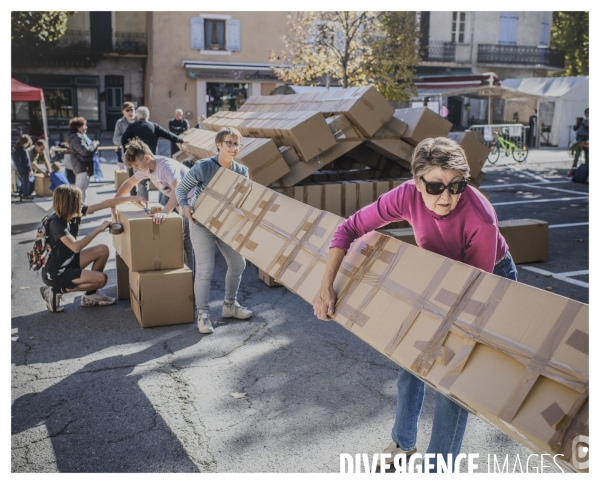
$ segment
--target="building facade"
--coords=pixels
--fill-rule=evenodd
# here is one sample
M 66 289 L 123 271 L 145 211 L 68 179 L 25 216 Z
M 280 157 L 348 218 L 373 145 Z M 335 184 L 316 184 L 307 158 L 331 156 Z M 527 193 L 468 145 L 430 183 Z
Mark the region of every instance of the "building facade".
M 564 67 L 564 53 L 549 48 L 552 19 L 552 11 L 496 12 L 436 11 L 438 12 L 420 12 L 421 42 L 423 58 L 416 73 L 421 76 L 479 74 L 493 71 L 500 78 L 547 77 L 549 73 L 562 71 Z
M 80 116 L 85 117 L 92 131 L 112 130 L 117 119 L 122 116 L 121 109 L 123 101 L 131 101 L 137 104 L 144 102 L 144 78 L 147 56 L 146 27 L 146 12 L 78 12 L 68 20 L 66 34 L 42 57 L 13 56 L 11 76 L 20 81 L 43 89 L 46 102 L 49 127 L 57 129 L 65 128 L 70 118 Z M 12 103 L 12 124 L 29 121 L 34 123 L 39 116 L 39 105 L 35 103 Z

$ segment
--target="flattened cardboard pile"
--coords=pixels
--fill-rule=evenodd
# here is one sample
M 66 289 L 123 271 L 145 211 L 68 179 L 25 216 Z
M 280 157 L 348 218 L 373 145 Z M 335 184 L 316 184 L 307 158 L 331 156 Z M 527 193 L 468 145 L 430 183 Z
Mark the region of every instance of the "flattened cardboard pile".
M 373 231 L 353 243 L 343 262 L 334 285 L 338 297 L 334 317 L 337 322 L 371 346 L 462 406 L 537 453 L 564 454 L 556 459 L 575 471 L 570 464 L 573 438 L 588 434 L 588 365 L 589 317 L 587 305 L 473 268 Z M 221 169 L 199 198 L 194 214 L 201 223 L 259 268 L 312 304 L 320 287 L 332 234 L 343 219 L 333 214 L 313 208 L 239 176 L 229 170 Z

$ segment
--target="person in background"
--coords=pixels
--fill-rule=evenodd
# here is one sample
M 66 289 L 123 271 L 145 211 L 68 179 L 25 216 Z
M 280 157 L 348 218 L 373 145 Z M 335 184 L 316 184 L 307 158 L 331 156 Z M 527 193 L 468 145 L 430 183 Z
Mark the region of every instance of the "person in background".
M 46 142 L 43 140 L 38 140 L 29 150 L 28 149 L 31 163 L 34 173 L 42 173 L 49 174 L 51 169 L 50 168 L 50 164 L 46 154 Z M 40 167 L 43 163 L 44 168 Z
M 583 150 L 585 158 L 585 163 L 588 163 L 589 155 L 589 108 L 586 108 L 584 112 L 584 118 L 577 118 L 573 129 L 576 133 L 576 143 L 581 143 L 581 149 L 575 150 L 575 154 L 573 164 L 567 175 L 567 178 L 572 177 L 578 164 L 579 156 Z
M 65 309 L 59 305 L 63 293 L 85 291 L 81 299 L 81 306 L 109 305 L 114 304 L 116 299 L 97 292 L 108 282 L 108 276 L 103 272 L 109 256 L 109 248 L 104 244 L 86 248 L 96 236 L 112 224 L 107 220 L 77 241 L 77 237 L 82 216 L 89 215 L 103 209 L 110 208 L 126 202 L 134 202 L 144 209 L 148 203 L 140 197 L 123 197 L 116 199 L 109 199 L 97 204 L 86 206 L 83 202 L 81 189 L 74 185 L 61 185 L 54 190 L 53 198 L 54 212 L 48 219 L 47 238 L 52 249 L 46 264 L 42 269 L 42 279 L 46 285 L 39 288 L 40 292 L 50 312 L 61 312 Z M 84 269 L 91 264 L 91 270 Z
M 122 108 L 123 117 L 116 122 L 113 137 L 113 144 L 118 146 L 116 153 L 117 153 L 117 161 L 118 169 L 121 170 L 126 169 L 123 160 L 123 148 L 121 144 L 121 139 L 128 126 L 135 121 L 135 108 L 133 103 L 129 102 L 124 102 Z M 136 187 L 133 187 L 131 191 L 131 195 L 136 195 Z M 133 175 L 132 170 L 129 170 L 129 176 Z
M 330 320 L 334 313 L 337 296 L 333 287 L 334 280 L 345 255 L 354 240 L 391 222 L 405 220 L 413 226 L 416 242 L 419 247 L 499 276 L 516 281 L 517 272 L 506 242 L 499 231 L 496 212 L 488 200 L 477 190 L 467 185 L 470 171 L 464 150 L 456 141 L 443 137 L 425 139 L 418 144 L 413 153 L 411 167 L 413 178 L 379 197 L 377 201 L 361 209 L 341 224 L 333 234 L 321 287 L 314 304 L 314 313 L 320 320 Z M 395 421 L 391 433 L 392 441 L 383 453 L 391 455 L 385 462 L 393 465 L 395 454 L 406 454 L 407 458 L 416 451 L 418 423 L 425 392 L 425 383 L 400 366 L 397 385 L 398 395 Z M 438 393 L 430 442 L 426 452 L 437 456 L 441 455 L 448 466 L 448 454 L 454 460 L 460 451 L 469 412 L 440 393 Z M 433 459 L 434 469 L 437 469 L 437 460 Z
M 53 192 L 61 185 L 69 184 L 69 182 L 65 175 L 61 171 L 61 166 L 59 162 L 53 162 L 51 166 L 51 172 L 49 176 L 50 178 L 50 190 Z
M 73 171 L 73 167 L 71 161 L 71 154 L 68 143 L 65 139 L 62 144 L 66 149 L 64 156 L 63 161 L 65 168 L 65 173 L 68 180 L 70 184 L 75 184 L 76 180 L 76 177 Z
M 97 140 L 92 142 L 86 134 L 87 130 L 87 121 L 82 117 L 74 117 L 69 122 L 70 133 L 67 137 L 67 141 L 69 145 L 71 162 L 75 176 L 75 184 L 81 189 L 84 206 L 87 202 L 87 189 L 89 185 L 90 176 L 94 175 L 94 156 L 99 145 Z
M 151 149 L 152 154 L 156 154 L 157 150 L 158 139 L 162 137 L 173 142 L 183 143 L 184 140 L 166 130 L 159 125 L 150 121 L 150 112 L 148 108 L 144 106 L 139 106 L 135 112 L 136 120 L 128 126 L 121 138 L 121 144 L 124 151 L 130 140 L 137 137 L 147 145 Z M 142 180 L 138 185 L 138 194 L 148 200 L 148 196 L 149 180 Z
M 201 115 L 198 119 L 198 122 L 195 127 L 197 129 L 207 129 L 203 126 L 203 122 L 207 119 L 205 115 Z
M 12 159 L 16 170 L 21 182 L 18 193 L 20 201 L 24 199 L 28 200 L 32 199 L 31 193 L 33 190 L 33 186 L 30 177 L 33 177 L 33 173 L 28 150 L 32 143 L 32 141 L 29 135 L 22 135 L 13 148 Z
M 168 124 L 168 128 L 170 132 L 178 136 L 179 136 L 184 132 L 190 129 L 189 122 L 184 118 L 182 109 L 176 109 L 174 115 L 175 117 L 170 120 Z M 171 144 L 171 157 L 180 150 L 176 143 L 172 141 Z
M 127 146 L 124 157 L 127 166 L 135 169 L 134 175 L 124 182 L 115 195 L 116 198 L 124 196 L 128 190 L 141 180 L 150 179 L 161 193 L 167 200 L 162 211 L 151 215 L 156 224 L 161 224 L 174 209 L 179 209 L 176 194 L 177 186 L 188 172 L 188 168 L 176 160 L 158 155 L 154 155 L 146 144 L 138 138 L 134 138 Z M 183 240 L 185 259 L 185 265 L 194 271 L 193 256 L 193 251 L 190 237 L 189 220 L 184 216 L 183 221 Z M 195 191 L 191 190 L 188 193 L 188 200 L 193 197 Z
M 237 303 L 237 295 L 242 275 L 246 265 L 244 257 L 220 240 L 204 226 L 192 218 L 194 202 L 221 167 L 232 170 L 236 173 L 248 178 L 248 168 L 236 162 L 234 158 L 239 153 L 241 134 L 234 128 L 222 128 L 216 135 L 214 140 L 219 154 L 196 162 L 177 186 L 176 195 L 180 208 L 180 213 L 184 213 L 190 224 L 190 233 L 195 262 L 194 292 L 197 312 L 197 320 L 199 333 L 210 334 L 214 330 L 209 311 L 210 284 L 214 269 L 215 257 L 215 247 L 219 248 L 224 257 L 228 267 L 225 280 L 225 295 L 222 313 L 223 318 L 249 319 L 253 312 Z M 189 196 L 190 190 L 193 190 L 193 197 Z

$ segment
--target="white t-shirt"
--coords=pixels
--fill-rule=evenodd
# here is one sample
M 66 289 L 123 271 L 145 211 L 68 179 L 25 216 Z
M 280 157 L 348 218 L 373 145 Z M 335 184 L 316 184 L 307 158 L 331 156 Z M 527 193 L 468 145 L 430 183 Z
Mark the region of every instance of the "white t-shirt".
M 158 155 L 155 156 L 156 166 L 154 171 L 146 170 L 136 170 L 135 175 L 138 180 L 150 179 L 161 193 L 171 198 L 172 191 L 171 184 L 177 179 L 178 184 L 189 170 L 186 166 L 176 160 Z M 194 195 L 194 188 L 187 193 L 188 204 L 190 203 Z

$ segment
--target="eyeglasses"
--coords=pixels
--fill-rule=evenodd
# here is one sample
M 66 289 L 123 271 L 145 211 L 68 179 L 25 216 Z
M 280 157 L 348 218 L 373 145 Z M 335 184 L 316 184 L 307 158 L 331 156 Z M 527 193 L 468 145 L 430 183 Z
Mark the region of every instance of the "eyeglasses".
M 462 193 L 466 189 L 467 183 L 466 181 L 462 181 L 454 182 L 446 186 L 442 183 L 438 182 L 427 182 L 422 176 L 421 179 L 425 185 L 426 192 L 431 195 L 441 195 L 444 191 L 444 190 L 448 189 L 449 193 L 454 195 Z
M 135 110 L 132 108 L 127 108 L 123 110 L 126 112 L 132 112 Z
M 230 148 L 234 148 L 239 149 L 243 147 L 243 144 L 236 142 L 228 141 L 224 141 L 225 144 Z

